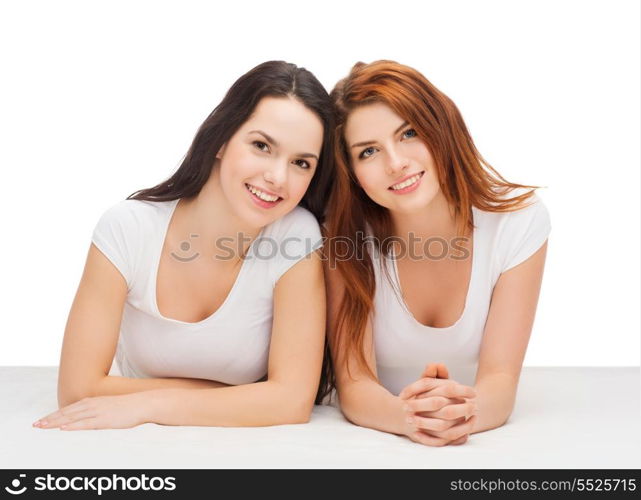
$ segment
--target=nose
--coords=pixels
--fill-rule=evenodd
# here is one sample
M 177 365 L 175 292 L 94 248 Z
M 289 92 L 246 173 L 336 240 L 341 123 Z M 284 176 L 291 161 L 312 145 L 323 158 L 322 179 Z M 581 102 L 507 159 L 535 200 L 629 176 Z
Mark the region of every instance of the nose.
M 388 150 L 388 160 L 386 166 L 387 173 L 390 175 L 394 175 L 408 167 L 408 161 L 406 157 L 401 154 L 395 147 L 389 147 Z
M 277 161 L 272 164 L 269 168 L 265 170 L 263 175 L 265 182 L 271 185 L 272 189 L 275 191 L 280 191 L 285 185 L 287 180 L 288 166 L 287 161 Z

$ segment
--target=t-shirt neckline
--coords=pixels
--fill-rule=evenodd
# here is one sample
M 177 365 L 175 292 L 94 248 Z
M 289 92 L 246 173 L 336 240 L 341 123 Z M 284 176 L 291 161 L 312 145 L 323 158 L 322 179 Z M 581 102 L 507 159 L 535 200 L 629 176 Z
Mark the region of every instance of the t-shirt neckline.
M 160 245 L 157 249 L 154 268 L 153 277 L 151 281 L 152 287 L 152 298 L 153 310 L 158 317 L 163 320 L 186 326 L 198 326 L 208 322 L 221 314 L 223 310 L 232 299 L 236 292 L 248 266 L 248 259 L 243 259 L 239 272 L 230 290 L 224 300 L 214 312 L 205 318 L 197 322 L 189 322 L 164 316 L 159 309 L 157 299 L 157 283 L 160 261 L 168 231 L 174 213 L 180 198 L 175 200 L 170 201 L 168 206 L 167 215 L 164 221 L 164 228 L 161 233 L 160 238 Z M 259 241 L 263 233 L 264 229 L 263 227 L 257 236 L 251 243 L 248 249 L 247 255 L 253 250 L 254 242 Z
M 458 326 L 462 321 L 468 311 L 469 307 L 471 293 L 477 272 L 477 252 L 478 254 L 477 244 L 478 234 L 476 226 L 475 207 L 472 207 L 472 222 L 473 226 L 472 233 L 472 264 L 470 272 L 470 277 L 463 310 L 459 318 L 451 325 L 444 327 L 436 327 L 425 325 L 416 319 L 410 310 L 402 296 L 402 291 L 396 262 L 396 258 L 392 258 L 393 271 L 394 277 L 394 285 L 398 292 L 398 300 L 403 308 L 407 315 L 409 315 L 414 323 L 423 329 L 436 332 L 443 332 L 451 330 Z

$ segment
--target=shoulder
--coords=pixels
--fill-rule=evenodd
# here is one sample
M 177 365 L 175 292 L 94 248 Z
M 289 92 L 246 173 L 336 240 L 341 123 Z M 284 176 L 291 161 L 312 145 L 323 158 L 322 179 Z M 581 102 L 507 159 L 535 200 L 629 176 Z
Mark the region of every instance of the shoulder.
M 303 207 L 298 206 L 276 221 L 266 227 L 257 250 L 263 255 L 267 247 L 262 246 L 269 244 L 269 266 L 273 286 L 279 280 L 282 275 L 296 263 L 309 256 L 324 245 L 319 223 L 313 214 Z
M 145 202 L 127 199 L 117 202 L 103 211 L 94 228 L 91 240 L 94 245 L 110 260 L 125 278 L 129 291 L 134 286 L 136 270 L 139 266 L 141 249 L 144 245 L 146 235 L 143 229 L 147 224 L 143 221 L 149 217 L 148 212 L 154 209 Z
M 551 231 L 551 218 L 546 205 L 538 193 L 534 193 L 524 202 L 522 207 L 508 212 L 478 212 L 481 226 L 488 232 L 493 234 L 492 240 L 494 244 L 493 252 L 500 272 L 504 272 L 524 261 L 543 245 Z M 518 189 L 509 193 L 508 198 L 530 191 L 527 189 Z
M 320 239 L 321 231 L 319 223 L 313 214 L 308 210 L 300 205 L 296 207 L 266 228 L 265 234 L 277 240 L 281 241 L 287 238 L 314 238 L 316 240 Z
M 105 233 L 105 235 L 114 234 L 118 235 L 129 232 L 135 232 L 137 224 L 137 214 L 139 202 L 136 200 L 122 200 L 104 209 L 99 217 L 94 233 Z
M 481 225 L 490 227 L 502 233 L 514 231 L 534 223 L 546 224 L 550 225 L 550 215 L 546 205 L 539 195 L 532 191 L 532 195 L 517 209 L 505 212 L 494 212 L 486 211 L 474 208 L 475 220 L 475 224 L 478 221 Z M 511 198 L 528 192 L 529 189 L 518 188 L 512 191 L 504 198 Z
M 153 225 L 154 221 L 158 220 L 160 215 L 166 210 L 171 202 L 153 202 L 141 200 L 126 199 L 113 204 L 103 211 L 99 218 L 98 227 L 108 226 L 120 229 L 122 231 L 135 233 Z
M 505 221 L 503 227 L 503 231 L 512 234 L 516 233 L 517 235 L 532 229 L 538 229 L 543 230 L 548 229 L 551 224 L 549 212 L 544 202 L 536 192 L 533 192 L 524 204 L 524 206 L 516 210 L 508 212 L 504 215 Z
M 138 218 L 140 214 L 149 210 L 149 204 L 146 202 L 138 200 L 126 199 L 113 204 L 104 210 L 99 218 L 114 222 L 119 222 L 126 223 Z
M 92 242 L 115 266 L 125 279 L 130 292 L 144 275 L 139 274 L 149 267 L 153 245 L 148 244 L 162 234 L 161 227 L 175 201 L 154 202 L 140 200 L 126 199 L 113 204 L 103 211 L 93 231 Z

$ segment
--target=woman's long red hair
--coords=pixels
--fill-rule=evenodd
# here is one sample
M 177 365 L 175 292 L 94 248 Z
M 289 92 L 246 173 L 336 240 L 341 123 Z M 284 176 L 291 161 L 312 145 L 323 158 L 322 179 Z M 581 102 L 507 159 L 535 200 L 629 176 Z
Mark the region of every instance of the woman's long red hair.
M 456 105 L 416 70 L 393 61 L 380 60 L 369 64 L 359 62 L 353 66 L 348 76 L 337 83 L 331 94 L 335 115 L 335 142 L 336 177 L 330 196 L 324 229 L 328 243 L 325 247 L 326 264 L 339 271 L 342 281 L 343 294 L 335 320 L 329 326 L 328 333 L 334 355 L 334 364 L 345 363 L 349 371 L 348 358 L 354 353 L 359 366 L 373 378 L 376 378 L 367 364 L 364 352 L 364 334 L 369 315 L 372 310 L 375 291 L 375 277 L 372 258 L 366 246 L 356 251 L 359 257 L 345 260 L 337 252 L 335 242 L 347 238 L 357 244 L 357 234 L 372 234 L 376 242 L 385 242 L 392 235 L 393 229 L 388 210 L 372 201 L 355 181 L 344 136 L 344 126 L 349 113 L 357 107 L 377 102 L 386 104 L 415 129 L 419 138 L 427 145 L 433 157 L 441 189 L 447 201 L 455 210 L 458 235 L 473 227 L 471 207 L 490 212 L 506 212 L 521 208 L 537 187 L 511 183 L 507 181 L 481 157 L 475 146 Z M 504 196 L 516 188 L 532 188 L 529 192 L 508 198 Z M 389 255 L 390 245 L 378 249 L 384 257 Z M 332 376 L 329 383 L 333 387 L 335 380 Z

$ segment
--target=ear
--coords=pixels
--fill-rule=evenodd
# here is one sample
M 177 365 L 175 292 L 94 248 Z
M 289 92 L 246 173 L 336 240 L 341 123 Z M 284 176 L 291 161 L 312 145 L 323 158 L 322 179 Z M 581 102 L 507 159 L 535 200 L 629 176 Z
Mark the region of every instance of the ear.
M 215 157 L 218 159 L 221 159 L 224 153 L 226 147 L 226 143 L 224 144 L 223 144 L 217 153 Z

